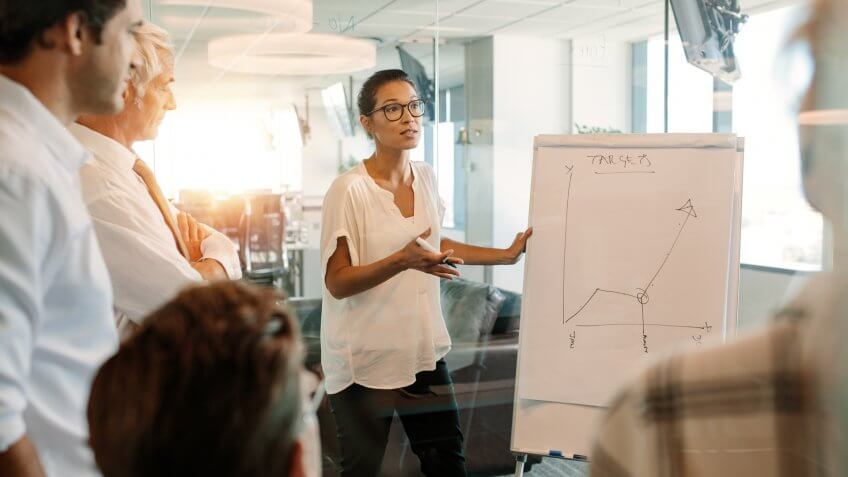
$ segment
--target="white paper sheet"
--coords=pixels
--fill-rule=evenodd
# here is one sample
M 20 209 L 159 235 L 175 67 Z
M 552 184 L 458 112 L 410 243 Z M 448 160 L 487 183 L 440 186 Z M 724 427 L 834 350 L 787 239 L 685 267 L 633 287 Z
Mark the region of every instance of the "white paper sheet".
M 715 143 L 697 143 L 697 147 L 663 146 L 649 136 L 640 136 L 636 147 L 610 147 L 602 141 L 577 147 L 562 144 L 536 148 L 530 221 L 535 230 L 527 251 L 524 302 L 521 321 L 520 396 L 524 399 L 601 406 L 607 405 L 615 389 L 633 378 L 642 366 L 674 347 L 697 348 L 721 337 L 730 298 L 728 279 L 735 255 L 732 251 L 737 152 L 734 138 L 719 136 Z

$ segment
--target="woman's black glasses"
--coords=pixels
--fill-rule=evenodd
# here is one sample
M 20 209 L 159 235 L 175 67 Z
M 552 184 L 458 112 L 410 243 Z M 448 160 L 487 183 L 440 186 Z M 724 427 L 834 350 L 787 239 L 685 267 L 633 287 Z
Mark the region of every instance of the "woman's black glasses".
M 366 114 L 367 117 L 381 109 L 388 121 L 397 121 L 402 118 L 404 109 L 407 109 L 412 117 L 420 117 L 425 114 L 427 102 L 425 99 L 417 99 L 405 104 L 393 103 L 385 105 Z

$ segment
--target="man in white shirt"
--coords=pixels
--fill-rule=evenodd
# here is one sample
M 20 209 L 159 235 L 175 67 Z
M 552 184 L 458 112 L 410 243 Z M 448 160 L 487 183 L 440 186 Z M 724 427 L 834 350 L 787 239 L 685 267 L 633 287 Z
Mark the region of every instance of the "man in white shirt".
M 90 383 L 97 368 L 116 350 L 117 338 L 111 319 L 111 289 L 108 274 L 80 194 L 77 172 L 87 157 L 86 151 L 64 128 L 81 112 L 108 114 L 123 108 L 122 91 L 134 60 L 131 31 L 144 23 L 138 0 L 38 1 L 0 0 L 0 475 L 5 476 L 98 476 L 87 442 L 88 436 L 85 413 Z
M 148 314 L 173 297 L 185 286 L 202 280 L 237 279 L 241 277 L 240 263 L 235 246 L 229 238 L 202 224 L 198 224 L 187 214 L 180 212 L 165 199 L 151 170 L 133 153 L 132 146 L 136 141 L 153 140 L 165 113 L 176 107 L 171 89 L 174 56 L 165 31 L 149 22 L 135 33 L 140 62 L 134 71 L 124 97 L 126 106 L 119 114 L 111 116 L 82 116 L 69 129 L 82 144 L 92 152 L 92 157 L 81 169 L 80 176 L 84 199 L 93 220 L 96 233 L 112 279 L 117 326 L 122 339 L 134 330 Z

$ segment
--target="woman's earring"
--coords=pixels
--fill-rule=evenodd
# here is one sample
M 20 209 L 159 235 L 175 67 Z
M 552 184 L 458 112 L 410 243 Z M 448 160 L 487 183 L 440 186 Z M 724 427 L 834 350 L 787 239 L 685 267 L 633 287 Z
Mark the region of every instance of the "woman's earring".
M 140 110 L 142 109 L 143 103 L 142 99 L 138 97 L 136 97 L 134 101 L 134 103 L 137 109 Z

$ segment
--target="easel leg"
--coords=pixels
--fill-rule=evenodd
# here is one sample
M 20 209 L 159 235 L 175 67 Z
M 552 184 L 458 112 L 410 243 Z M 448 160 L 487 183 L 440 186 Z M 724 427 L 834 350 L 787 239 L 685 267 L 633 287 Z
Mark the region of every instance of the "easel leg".
M 516 455 L 515 477 L 522 477 L 524 474 L 524 465 L 527 461 L 527 455 Z

